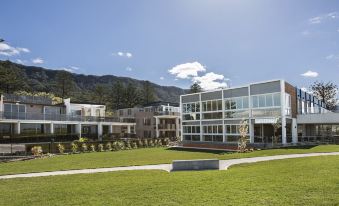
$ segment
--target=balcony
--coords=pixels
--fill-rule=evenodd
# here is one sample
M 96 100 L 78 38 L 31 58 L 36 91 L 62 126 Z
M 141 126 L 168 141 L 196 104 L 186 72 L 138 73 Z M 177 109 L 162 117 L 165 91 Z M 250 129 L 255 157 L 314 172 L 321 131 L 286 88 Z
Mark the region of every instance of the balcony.
M 16 112 L 0 112 L 0 119 L 3 120 L 5 119 L 10 120 L 32 120 L 53 121 L 71 121 L 92 122 L 120 122 L 118 117 L 107 117 L 87 116 L 72 115 L 60 114 L 52 114 L 36 113 Z
M 32 104 L 39 104 L 48 105 L 52 105 L 52 99 L 46 97 L 34 96 L 22 96 L 11 94 L 4 94 L 4 101 L 13 102 L 23 103 Z
M 180 116 L 180 113 L 176 112 L 164 111 L 158 111 L 154 112 L 155 117 L 156 116 L 167 115 L 176 116 Z
M 174 124 L 158 124 L 158 129 L 161 130 L 176 130 L 176 125 Z

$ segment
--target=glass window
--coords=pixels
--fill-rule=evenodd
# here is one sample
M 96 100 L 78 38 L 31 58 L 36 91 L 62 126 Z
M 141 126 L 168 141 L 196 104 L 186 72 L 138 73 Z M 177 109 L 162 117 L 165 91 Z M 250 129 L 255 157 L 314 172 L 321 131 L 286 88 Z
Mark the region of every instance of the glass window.
M 222 125 L 218 125 L 218 133 L 223 133 L 223 126 Z
M 258 96 L 252 96 L 252 106 L 253 108 L 257 108 L 259 106 L 258 103 Z
M 217 111 L 218 110 L 217 106 L 217 102 L 215 101 L 211 101 L 212 103 L 212 111 Z
M 11 104 L 4 104 L 4 112 L 11 112 Z
M 274 106 L 281 106 L 281 102 L 280 93 L 276 93 L 274 94 L 273 95 L 273 102 Z
M 212 141 L 212 135 L 204 135 L 204 141 Z
M 268 94 L 270 95 L 266 95 L 266 107 L 272 107 L 273 105 L 273 98 L 272 94 Z
M 213 102 L 209 101 L 207 103 L 207 110 L 205 111 L 211 111 L 212 109 L 212 103 Z
M 236 109 L 237 107 L 236 108 L 236 104 L 235 100 L 231 100 L 231 109 Z
M 225 109 L 227 110 L 231 109 L 231 105 L 230 100 L 225 100 Z
M 196 103 L 195 106 L 196 104 L 196 112 L 200 112 L 200 103 Z
M 249 104 L 248 97 L 243 97 L 243 107 L 244 109 L 249 107 Z
M 265 95 L 262 95 L 258 96 L 259 100 L 259 107 L 265 107 Z
M 218 100 L 217 102 L 218 106 L 218 110 L 222 110 L 222 100 Z
M 234 101 L 236 101 L 236 109 L 243 109 L 243 105 L 242 98 L 238 98 Z

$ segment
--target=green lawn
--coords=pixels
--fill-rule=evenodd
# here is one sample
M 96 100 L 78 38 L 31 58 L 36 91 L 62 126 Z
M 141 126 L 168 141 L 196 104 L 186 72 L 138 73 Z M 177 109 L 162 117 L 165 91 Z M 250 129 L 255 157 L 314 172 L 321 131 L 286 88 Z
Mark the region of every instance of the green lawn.
M 324 156 L 281 160 L 235 166 L 226 171 L 210 171 L 178 172 L 168 173 L 164 171 L 130 171 L 105 173 L 74 175 L 4 180 L 0 180 L 0 205 L 101 205 L 300 205 L 304 206 L 315 205 L 339 205 L 339 156 Z
M 307 149 L 278 149 L 255 151 L 256 152 L 242 154 L 240 153 L 221 153 L 189 151 L 180 151 L 163 148 L 154 148 L 130 150 L 114 152 L 101 152 L 70 155 L 63 155 L 50 158 L 8 163 L 0 163 L 0 175 L 35 172 L 76 169 L 92 168 L 109 167 L 120 166 L 141 165 L 152 164 L 171 163 L 172 160 L 189 159 L 205 159 L 210 158 L 227 159 L 247 157 L 264 156 L 283 154 L 303 153 L 320 152 L 328 152 L 339 151 L 339 145 L 321 145 L 323 146 L 318 146 Z

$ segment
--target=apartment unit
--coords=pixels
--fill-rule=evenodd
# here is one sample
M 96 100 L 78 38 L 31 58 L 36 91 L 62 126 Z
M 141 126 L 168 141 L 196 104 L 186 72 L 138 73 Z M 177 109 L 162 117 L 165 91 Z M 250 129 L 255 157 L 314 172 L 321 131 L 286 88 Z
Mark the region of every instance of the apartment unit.
M 313 96 L 304 92 L 288 83 L 283 80 L 273 80 L 264 82 L 255 83 L 244 86 L 185 95 L 180 96 L 182 124 L 182 133 L 181 138 L 183 142 L 184 146 L 212 146 L 221 147 L 229 145 L 236 145 L 239 137 L 239 128 L 243 120 L 247 121 L 249 128 L 248 135 L 250 143 L 259 145 L 264 144 L 271 144 L 275 143 L 284 145 L 307 140 L 306 136 L 317 135 L 324 135 L 322 134 L 308 133 L 305 127 L 315 127 L 319 128 L 320 124 L 331 127 L 331 138 L 335 140 L 339 135 L 339 114 L 330 113 L 324 107 L 324 103 L 320 101 Z M 273 125 L 279 125 L 281 126 L 276 132 Z M 314 121 L 308 122 L 304 119 L 311 119 Z
M 134 134 L 135 123 L 130 123 L 120 122 L 118 118 L 105 117 L 106 106 L 102 105 L 87 103 L 73 102 L 69 99 L 64 99 L 64 102 L 60 104 L 54 104 L 51 98 L 30 96 L 20 96 L 8 94 L 2 94 L 0 102 L 0 142 L 9 142 L 14 140 L 20 142 L 25 137 L 30 137 L 31 141 L 36 141 L 35 137 L 47 135 L 65 136 L 71 138 L 69 140 L 80 137 L 96 138 L 101 139 L 103 134 Z
M 153 138 L 166 137 L 171 138 L 180 137 L 180 110 L 179 105 L 175 103 L 163 102 L 155 102 L 143 106 L 145 107 L 130 108 L 122 109 L 118 110 L 118 117 L 124 122 L 136 122 L 136 136 L 140 138 Z

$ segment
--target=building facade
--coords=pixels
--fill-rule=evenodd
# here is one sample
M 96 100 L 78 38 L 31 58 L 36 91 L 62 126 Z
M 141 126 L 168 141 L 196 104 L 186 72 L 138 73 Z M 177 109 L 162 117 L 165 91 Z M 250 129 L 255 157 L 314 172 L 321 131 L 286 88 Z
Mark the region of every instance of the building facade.
M 182 95 L 180 99 L 182 123 L 182 134 L 181 138 L 184 145 L 222 145 L 237 144 L 240 135 L 239 130 L 242 121 L 246 120 L 249 126 L 248 135 L 250 144 L 267 144 L 274 143 L 283 145 L 300 142 L 307 133 L 299 131 L 303 127 L 300 119 L 298 126 L 298 119 L 304 118 L 316 114 L 322 115 L 328 112 L 324 107 L 324 103 L 318 100 L 313 96 L 306 93 L 288 83 L 283 80 L 274 80 L 272 81 L 255 83 L 240 87 L 223 89 L 186 95 Z M 281 126 L 278 130 L 273 129 L 275 124 Z M 339 126 L 339 117 L 336 122 Z
M 135 133 L 135 123 L 130 123 L 120 122 L 118 118 L 105 117 L 106 106 L 102 105 L 86 103 L 74 103 L 69 99 L 65 99 L 63 103 L 59 104 L 54 104 L 50 98 L 27 96 L 21 96 L 6 94 L 2 94 L 0 102 L 0 142 L 9 142 L 14 140 L 18 142 L 24 141 L 27 136 L 26 141 L 36 141 L 39 136 L 41 137 L 45 135 L 65 136 L 67 141 L 67 135 L 71 138 L 85 137 L 101 139 L 104 134 L 131 134 Z
M 136 122 L 136 136 L 140 138 L 160 138 L 165 137 L 172 138 L 180 137 L 180 109 L 178 104 L 165 102 L 156 102 L 144 106 L 144 107 L 122 109 L 118 110 L 118 117 L 124 122 Z

